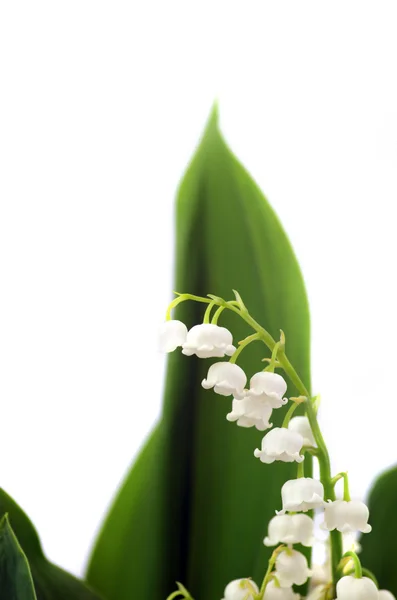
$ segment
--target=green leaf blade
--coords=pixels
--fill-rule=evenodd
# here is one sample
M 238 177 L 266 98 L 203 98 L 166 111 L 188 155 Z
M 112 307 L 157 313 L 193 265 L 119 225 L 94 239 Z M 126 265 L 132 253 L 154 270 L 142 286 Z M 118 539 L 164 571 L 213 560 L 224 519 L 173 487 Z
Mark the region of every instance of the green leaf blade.
M 360 540 L 362 548 L 360 559 L 363 565 L 374 573 L 379 582 L 381 589 L 387 589 L 397 596 L 397 574 L 395 557 L 397 552 L 397 466 L 379 476 L 371 490 L 368 503 L 370 514 L 369 521 L 373 530 L 368 534 L 363 535 Z
M 0 515 L 5 522 L 9 521 L 20 545 L 20 549 L 26 559 L 33 582 L 37 600 L 102 600 L 99 596 L 81 581 L 47 560 L 43 553 L 38 535 L 32 523 L 24 512 L 4 490 L 0 489 Z M 24 600 L 25 596 L 15 596 L 15 600 Z M 3 595 L 6 599 L 14 600 L 12 596 Z M 26 600 L 30 600 L 30 596 L 26 596 Z M 1 592 L 0 598 L 4 598 Z M 5 515 L 9 516 L 5 520 Z
M 5 598 L 8 600 L 37 600 L 32 577 L 28 561 L 13 531 L 9 522 L 8 515 L 4 515 L 0 522 L 0 598 Z
M 201 383 L 212 361 L 201 360 L 175 352 L 169 358 L 162 419 L 155 436 L 160 436 L 161 458 L 151 473 L 157 484 L 157 500 L 147 505 L 158 528 L 156 536 L 150 535 L 151 543 L 156 546 L 157 559 L 149 564 L 138 555 L 143 532 L 131 528 L 119 542 L 134 559 L 131 569 L 136 575 L 145 573 L 145 584 L 137 575 L 135 593 L 156 600 L 163 600 L 175 587 L 175 581 L 181 581 L 196 600 L 219 600 L 227 583 L 234 578 L 252 576 L 260 583 L 270 551 L 263 546 L 268 521 L 281 506 L 281 487 L 285 480 L 295 475 L 296 466 L 284 464 L 264 465 L 253 456 L 254 449 L 260 445 L 263 434 L 255 430 L 246 430 L 227 422 L 225 417 L 232 401 L 202 389 Z M 306 385 L 310 388 L 309 343 L 309 315 L 306 295 L 300 271 L 288 240 L 277 218 L 257 186 L 226 145 L 219 131 L 216 111 L 214 111 L 195 156 L 179 188 L 177 204 L 176 273 L 175 290 L 205 296 L 211 294 L 232 299 L 234 289 L 238 292 L 252 315 L 278 339 L 281 327 L 286 334 L 288 355 Z M 118 507 L 128 505 L 128 498 L 119 496 L 98 540 L 87 578 L 111 600 L 127 600 L 133 591 L 122 571 L 114 566 L 108 570 L 106 558 L 116 544 L 110 524 L 119 520 L 128 524 Z M 238 361 L 249 377 L 263 368 L 262 358 L 267 355 L 263 345 L 255 343 L 242 353 Z M 202 321 L 205 305 L 185 301 L 176 309 L 175 316 L 190 326 Z M 218 322 L 232 329 L 236 343 L 252 332 L 245 324 L 225 311 Z M 148 496 L 147 489 L 133 467 L 124 490 Z M 111 580 L 124 580 L 116 595 L 108 592 Z M 285 411 L 274 411 L 272 421 L 278 426 Z M 290 385 L 287 394 L 294 395 L 298 392 Z M 148 515 L 141 512 L 141 518 L 148 522 Z

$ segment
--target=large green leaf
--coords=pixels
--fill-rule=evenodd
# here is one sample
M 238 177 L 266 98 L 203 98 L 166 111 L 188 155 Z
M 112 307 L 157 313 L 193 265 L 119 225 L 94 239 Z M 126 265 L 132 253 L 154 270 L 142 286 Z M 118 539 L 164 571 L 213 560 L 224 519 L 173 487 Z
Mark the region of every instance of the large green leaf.
M 253 457 L 253 450 L 260 444 L 261 434 L 254 430 L 245 430 L 227 422 L 225 416 L 230 407 L 230 401 L 203 390 L 200 384 L 210 363 L 175 352 L 169 359 L 162 419 L 126 480 L 112 508 L 95 547 L 88 573 L 88 580 L 110 600 L 126 600 L 132 597 L 162 600 L 175 588 L 175 580 L 182 581 L 197 600 L 220 600 L 225 585 L 233 578 L 252 575 L 258 580 L 262 577 L 269 552 L 262 543 L 267 523 L 281 503 L 280 490 L 282 483 L 295 472 L 296 467 L 284 464 L 265 466 Z M 210 293 L 229 298 L 234 288 L 240 292 L 252 315 L 277 338 L 281 327 L 287 335 L 287 354 L 309 387 L 309 315 L 304 285 L 294 254 L 278 220 L 257 186 L 226 145 L 219 131 L 216 111 L 214 110 L 199 147 L 180 186 L 177 203 L 176 291 L 204 295 Z M 239 361 L 249 376 L 262 368 L 263 345 L 253 343 Z M 178 308 L 175 316 L 190 326 L 202 320 L 204 306 L 186 302 Z M 231 327 L 237 340 L 245 337 L 250 330 L 233 315 L 222 315 L 224 324 Z M 273 422 L 278 425 L 284 411 L 275 411 Z M 288 393 L 293 394 L 297 391 L 291 386 Z
M 101 600 L 99 596 L 91 590 L 82 582 L 48 561 L 43 553 L 37 533 L 32 524 L 24 512 L 4 490 L 0 489 L 0 517 L 7 514 L 21 549 L 28 560 L 37 596 L 32 595 L 16 595 L 12 596 L 4 595 L 6 600 L 30 600 L 37 597 L 37 600 Z M 24 576 L 22 559 L 20 559 L 22 565 L 20 569 L 21 575 L 27 582 L 27 575 Z M 0 587 L 0 598 L 4 598 L 1 592 L 3 588 Z M 27 589 L 28 583 L 23 583 L 21 578 L 22 583 Z M 10 572 L 10 577 L 18 575 Z M 26 571 L 29 573 L 29 566 Z
M 363 566 L 370 569 L 377 576 L 381 588 L 391 590 L 397 597 L 397 571 L 396 567 L 397 545 L 397 467 L 394 467 L 380 476 L 375 483 L 369 496 L 370 521 L 372 528 L 372 533 L 363 535 L 360 541 L 362 548 L 360 556 Z
M 4 598 L 8 600 L 36 600 L 36 595 L 28 561 L 20 546 L 16 537 L 10 525 L 7 514 L 0 520 L 0 598 Z

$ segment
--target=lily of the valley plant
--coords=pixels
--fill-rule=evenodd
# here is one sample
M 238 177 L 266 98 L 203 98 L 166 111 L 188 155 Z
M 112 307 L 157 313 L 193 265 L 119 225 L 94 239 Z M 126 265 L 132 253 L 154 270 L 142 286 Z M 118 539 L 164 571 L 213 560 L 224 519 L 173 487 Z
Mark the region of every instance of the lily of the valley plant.
M 374 574 L 362 567 L 355 546 L 344 553 L 343 535 L 371 531 L 368 508 L 363 502 L 350 498 L 347 472 L 332 474 L 329 453 L 317 420 L 318 399 L 311 397 L 286 354 L 284 333 L 278 342 L 251 316 L 240 295 L 235 291 L 235 300 L 228 301 L 216 296 L 201 297 L 188 294 L 178 294 L 169 307 L 160 335 L 162 351 L 171 352 L 180 347 L 184 355 L 220 359 L 209 367 L 207 376 L 202 382 L 203 388 L 233 399 L 225 419 L 242 427 L 254 427 L 265 434 L 258 449 L 253 448 L 253 456 L 266 465 L 278 461 L 297 463 L 297 478 L 285 482 L 280 491 L 281 505 L 268 525 L 268 531 L 264 533 L 264 544 L 275 549 L 264 572 L 263 582 L 255 582 L 246 574 L 236 573 L 236 579 L 226 584 L 223 600 L 298 600 L 300 596 L 293 587 L 309 583 L 307 600 L 397 600 L 389 591 L 379 590 Z M 329 559 L 319 575 L 309 567 L 306 557 L 294 545 L 311 547 L 316 538 L 313 515 L 316 511 L 322 514 L 321 528 L 329 533 Z M 239 355 L 250 344 L 257 341 L 264 344 L 271 352 L 271 358 L 263 358 L 268 365 L 251 376 L 247 386 L 247 375 L 238 364 Z M 185 324 L 172 318 L 172 310 L 180 303 L 189 300 L 207 304 L 203 321 L 188 330 Z M 253 333 L 234 346 L 232 332 L 217 323 L 224 309 L 233 312 L 252 328 Z M 319 463 L 319 479 L 305 477 L 305 458 L 311 454 Z M 287 410 L 281 427 L 272 427 L 271 418 L 273 410 Z M 193 599 L 182 584 L 178 584 L 178 590 L 172 593 L 167 600 L 178 598 Z M 299 397 L 287 397 L 287 384 L 285 375 L 299 391 Z M 343 496 L 338 499 L 335 488 L 339 480 L 343 480 Z M 292 416 L 298 407 L 303 408 L 303 415 Z

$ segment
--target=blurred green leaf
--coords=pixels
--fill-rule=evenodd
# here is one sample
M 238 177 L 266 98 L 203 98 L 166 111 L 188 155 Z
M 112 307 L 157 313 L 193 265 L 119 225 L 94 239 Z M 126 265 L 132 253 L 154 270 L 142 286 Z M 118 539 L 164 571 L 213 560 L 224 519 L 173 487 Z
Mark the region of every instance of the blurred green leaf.
M 196 600 L 219 600 L 227 583 L 236 577 L 252 576 L 259 582 L 263 576 L 269 551 L 262 544 L 269 520 L 281 505 L 280 488 L 284 481 L 295 473 L 296 466 L 278 464 L 267 467 L 253 457 L 253 450 L 260 445 L 261 433 L 236 427 L 224 419 L 232 401 L 203 390 L 200 384 L 211 362 L 174 352 L 169 359 L 162 419 L 127 478 L 115 501 L 96 544 L 88 572 L 88 580 L 110 600 L 128 600 L 132 597 L 162 600 L 176 587 L 175 581 L 182 581 Z M 309 316 L 306 295 L 299 267 L 287 238 L 277 218 L 257 186 L 226 145 L 219 131 L 216 109 L 210 119 L 200 145 L 180 186 L 177 203 L 176 254 L 176 291 L 203 295 L 211 293 L 231 299 L 236 288 L 253 316 L 277 338 L 281 327 L 287 336 L 287 353 L 306 385 L 310 385 L 309 362 Z M 249 376 L 263 368 L 264 345 L 256 343 L 243 353 L 239 362 Z M 187 301 L 178 307 L 175 316 L 190 326 L 202 321 L 204 306 Z M 231 327 L 237 342 L 251 332 L 236 316 L 223 314 L 219 323 Z M 273 423 L 280 424 L 284 411 L 274 411 Z M 288 394 L 293 395 L 298 392 L 290 385 Z
M 8 516 L 4 515 L 0 522 L 0 597 L 9 600 L 36 600 L 36 596 L 33 582 L 28 562 L 9 523 Z
M 29 600 L 37 597 L 37 600 L 101 600 L 99 596 L 88 588 L 85 584 L 63 570 L 49 562 L 44 555 L 41 546 L 36 530 L 24 512 L 4 490 L 0 489 L 0 516 L 8 515 L 8 518 L 20 546 L 20 551 L 28 560 L 37 596 L 9 595 L 3 595 L 6 600 Z M 0 599 L 4 598 L 1 592 L 3 588 L 0 585 Z M 29 573 L 29 565 L 26 572 Z
M 370 517 L 369 521 L 372 527 L 371 533 L 363 535 L 360 540 L 362 548 L 360 556 L 363 566 L 371 570 L 377 578 L 382 589 L 388 589 L 397 597 L 397 572 L 396 565 L 397 543 L 397 466 L 378 477 L 371 491 L 368 504 L 370 512 Z

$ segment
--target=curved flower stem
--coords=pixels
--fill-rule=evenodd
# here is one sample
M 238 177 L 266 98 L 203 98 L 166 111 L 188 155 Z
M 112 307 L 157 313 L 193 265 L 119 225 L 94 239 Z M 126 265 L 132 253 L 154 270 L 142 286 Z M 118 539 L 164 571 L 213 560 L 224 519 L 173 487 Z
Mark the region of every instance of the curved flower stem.
M 217 324 L 218 322 L 219 317 L 225 309 L 227 307 L 221 306 L 215 312 L 212 318 L 211 323 L 213 324 Z
M 166 600 L 173 600 L 179 596 L 185 599 L 186 600 L 193 600 L 193 599 L 187 589 L 179 582 L 177 582 L 178 590 L 173 592 L 168 596 Z
M 212 318 L 211 323 L 213 324 L 217 324 L 218 322 L 219 317 L 226 308 L 226 306 L 220 306 L 215 312 Z M 238 302 L 236 301 L 231 301 L 228 303 L 236 306 L 238 306 Z
M 268 567 L 261 586 L 259 593 L 254 600 L 263 600 L 267 585 L 271 579 L 273 567 L 274 567 L 276 560 L 279 554 L 285 549 L 285 545 L 281 545 L 275 549 L 272 554 L 269 560 Z
M 204 314 L 203 323 L 205 324 L 209 324 L 210 322 L 210 315 L 213 308 L 215 304 L 215 301 L 213 301 L 209 303 Z
M 272 352 L 271 358 L 269 364 L 264 370 L 270 372 L 274 373 L 275 368 L 277 363 L 278 363 L 277 359 L 277 355 L 280 347 L 280 342 L 277 342 L 274 346 Z
M 249 336 L 240 342 L 239 341 L 239 346 L 233 354 L 229 361 L 231 363 L 235 363 L 238 357 L 244 348 L 246 348 L 251 342 L 256 341 L 261 339 L 257 333 Z
M 286 355 L 285 350 L 282 344 L 277 353 L 277 359 L 280 365 L 283 369 L 300 394 L 307 398 L 306 404 L 306 412 L 318 449 L 317 457 L 320 469 L 320 479 L 324 487 L 326 499 L 333 501 L 336 499 L 334 488 L 332 482 L 330 460 L 328 450 L 321 432 L 317 419 L 316 411 L 310 398 L 309 392 Z M 263 328 L 249 313 L 241 299 L 236 308 L 235 301 L 228 302 L 219 297 L 211 295 L 207 298 L 186 294 L 182 294 L 180 298 L 193 300 L 208 303 L 213 301 L 220 307 L 226 308 L 240 316 L 258 335 L 258 339 L 261 339 L 272 353 L 277 342 L 273 338 L 270 333 Z M 335 530 L 330 533 L 332 579 L 335 585 L 338 578 L 338 565 L 343 554 L 341 533 Z M 263 599 L 261 595 L 258 600 Z M 177 302 L 178 298 L 173 302 Z
M 306 477 L 305 476 L 305 474 L 304 465 L 305 461 L 304 460 L 299 463 L 298 462 L 297 473 L 297 479 Z M 304 452 L 302 451 L 303 456 L 304 456 Z
M 199 296 L 195 296 L 190 294 L 181 294 L 177 293 L 177 298 L 174 299 L 169 305 L 166 312 L 166 320 L 172 320 L 171 312 L 177 305 L 187 300 L 192 300 L 196 301 L 210 304 L 213 300 L 209 298 L 204 298 Z
M 342 472 L 332 478 L 332 483 L 334 487 L 339 480 L 343 478 L 344 480 L 344 490 L 343 499 L 348 502 L 351 501 L 349 486 L 348 472 Z
M 342 560 L 348 557 L 352 558 L 352 559 L 354 563 L 354 573 L 356 578 L 362 578 L 363 574 L 363 570 L 362 569 L 360 560 L 356 553 L 352 551 L 347 551 L 343 556 Z
M 295 411 L 299 406 L 302 402 L 303 401 L 299 399 L 303 397 L 298 398 L 295 399 L 291 398 L 293 401 L 292 405 L 289 408 L 286 414 L 282 423 L 282 428 L 288 428 L 289 423 Z
M 362 568 L 362 572 L 363 576 L 365 576 L 371 579 L 375 584 L 379 589 L 379 584 L 377 579 L 373 573 L 370 570 L 363 567 Z M 347 572 L 345 570 L 344 573 L 346 575 L 350 575 L 356 572 L 354 568 Z

